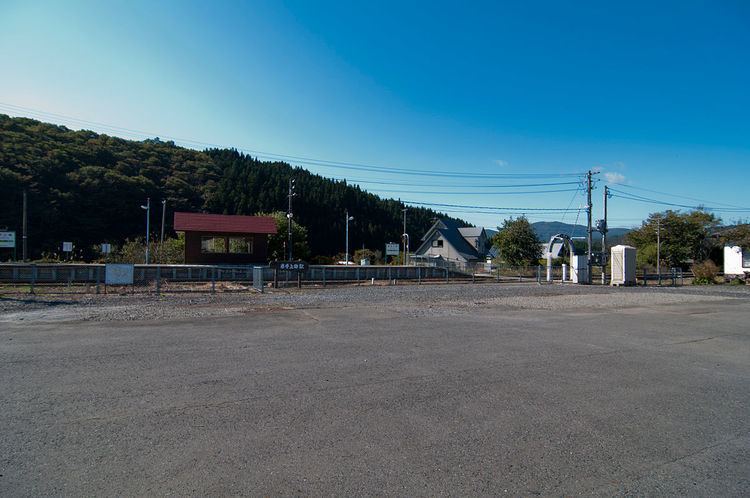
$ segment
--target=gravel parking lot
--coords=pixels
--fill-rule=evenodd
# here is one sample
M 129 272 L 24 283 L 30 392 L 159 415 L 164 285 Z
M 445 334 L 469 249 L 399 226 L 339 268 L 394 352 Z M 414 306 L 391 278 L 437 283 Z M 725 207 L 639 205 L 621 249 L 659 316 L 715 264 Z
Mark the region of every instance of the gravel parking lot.
M 750 292 L 747 287 L 618 289 L 578 286 L 456 284 L 347 287 L 239 294 L 124 295 L 29 298 L 21 295 L 0 298 L 0 424 L 0 494 L 7 496 L 54 495 L 346 495 L 357 494 L 416 495 L 613 495 L 748 496 L 750 490 Z

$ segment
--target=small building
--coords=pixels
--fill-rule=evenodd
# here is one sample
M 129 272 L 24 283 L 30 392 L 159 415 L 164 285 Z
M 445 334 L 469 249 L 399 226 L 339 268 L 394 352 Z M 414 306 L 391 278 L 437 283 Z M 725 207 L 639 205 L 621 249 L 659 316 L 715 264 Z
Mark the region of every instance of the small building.
M 739 245 L 729 244 L 724 246 L 724 273 L 726 278 L 735 278 L 739 277 L 744 279 L 750 276 L 750 248 L 744 248 Z
M 414 253 L 415 261 L 443 260 L 458 266 L 464 266 L 470 263 L 484 262 L 491 249 L 491 243 L 485 229 L 480 227 L 462 227 L 453 220 L 441 219 L 436 221 L 421 239 L 421 243 Z
M 198 213 L 174 212 L 174 231 L 185 233 L 185 264 L 222 264 L 237 265 L 268 262 L 268 237 L 278 232 L 273 217 L 262 216 L 226 215 Z

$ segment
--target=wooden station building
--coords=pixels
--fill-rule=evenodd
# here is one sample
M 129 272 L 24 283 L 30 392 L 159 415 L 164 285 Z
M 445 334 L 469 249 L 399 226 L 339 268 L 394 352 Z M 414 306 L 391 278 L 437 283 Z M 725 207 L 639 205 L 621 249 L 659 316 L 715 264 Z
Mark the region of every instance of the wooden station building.
M 268 236 L 278 233 L 273 217 L 261 216 L 225 215 L 198 213 L 174 212 L 174 231 L 185 233 L 185 264 L 241 264 L 264 263 L 268 261 Z

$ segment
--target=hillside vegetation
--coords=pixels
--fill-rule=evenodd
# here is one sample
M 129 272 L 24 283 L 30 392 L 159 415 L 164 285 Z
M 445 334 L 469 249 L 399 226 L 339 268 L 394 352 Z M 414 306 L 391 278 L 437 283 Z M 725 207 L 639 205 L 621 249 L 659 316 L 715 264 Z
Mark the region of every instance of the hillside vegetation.
M 328 179 L 282 162 L 261 161 L 232 149 L 193 150 L 157 139 L 133 141 L 87 131 L 78 131 L 26 118 L 14 118 L 0 114 L 0 227 L 16 230 L 20 241 L 23 189 L 28 191 L 29 255 L 36 258 L 45 252 L 59 252 L 61 241 L 71 241 L 89 258 L 94 246 L 102 242 L 119 243 L 145 234 L 145 214 L 140 207 L 149 196 L 152 201 L 151 220 L 152 234 L 158 233 L 161 221 L 161 199 L 167 199 L 166 232 L 172 233 L 172 214 L 175 210 L 232 214 L 249 214 L 286 210 L 288 178 L 296 179 L 297 196 L 294 200 L 295 220 L 307 227 L 310 250 L 313 255 L 335 255 L 344 249 L 344 209 L 356 218 L 350 225 L 350 247 L 380 249 L 389 241 L 399 241 L 402 230 L 402 202 L 384 199 L 341 181 Z M 439 214 L 429 209 L 409 208 L 407 230 L 414 240 L 425 232 Z

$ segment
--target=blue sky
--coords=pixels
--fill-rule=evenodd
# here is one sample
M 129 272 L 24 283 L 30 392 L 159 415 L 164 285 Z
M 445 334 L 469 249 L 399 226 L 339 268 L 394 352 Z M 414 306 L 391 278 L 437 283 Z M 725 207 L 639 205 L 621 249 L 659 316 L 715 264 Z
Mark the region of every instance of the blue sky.
M 609 180 L 617 190 L 688 206 L 700 203 L 722 207 L 750 205 L 747 193 L 750 153 L 750 5 L 746 2 L 475 2 L 467 7 L 456 2 L 43 2 L 5 0 L 0 6 L 0 111 L 139 139 L 151 134 L 200 148 L 200 142 L 283 155 L 421 171 L 419 175 L 355 170 L 297 162 L 323 175 L 355 181 L 378 194 L 420 202 L 516 208 L 534 220 L 575 220 L 586 199 L 577 191 L 501 195 L 501 191 L 568 190 L 576 185 L 525 188 L 491 187 L 501 185 L 571 181 L 562 175 L 593 169 L 601 172 L 594 196 L 594 219 L 601 217 L 601 187 Z M 611 226 L 636 226 L 645 216 L 666 206 L 613 197 L 609 207 Z M 497 225 L 505 216 L 456 207 L 451 213 L 488 228 Z M 750 217 L 750 210 L 719 212 L 726 221 Z M 550 175 L 536 180 L 477 176 L 543 174 Z M 567 213 L 541 213 L 530 208 L 568 208 Z M 460 173 L 468 176 L 428 176 L 436 173 Z

